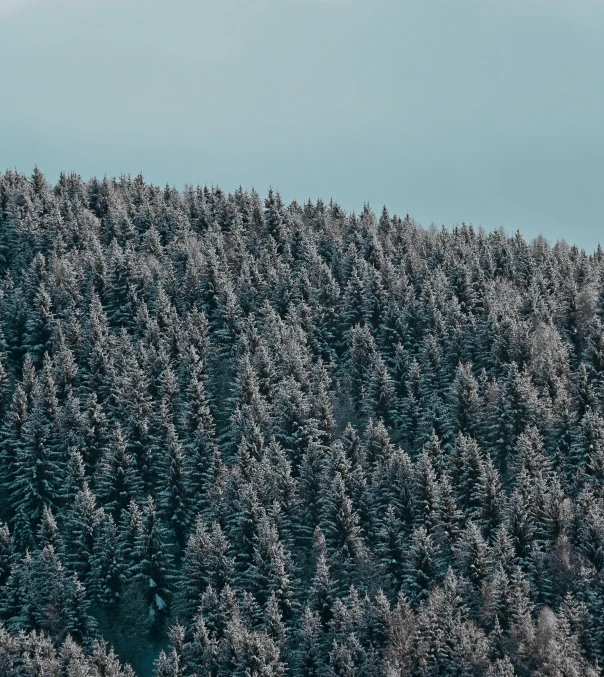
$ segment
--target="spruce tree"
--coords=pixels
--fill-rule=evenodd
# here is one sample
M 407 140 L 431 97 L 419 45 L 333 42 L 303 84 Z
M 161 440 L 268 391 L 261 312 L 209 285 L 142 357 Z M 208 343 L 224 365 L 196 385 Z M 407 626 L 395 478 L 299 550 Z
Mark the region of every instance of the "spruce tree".
M 159 518 L 154 500 L 149 496 L 142 510 L 140 527 L 134 538 L 132 560 L 128 575 L 139 581 L 145 590 L 145 599 L 149 615 L 152 621 L 151 632 L 153 637 L 159 634 L 167 616 L 173 591 L 173 558 L 169 548 L 169 538 L 165 527 Z
M 114 430 L 113 437 L 109 445 L 100 461 L 95 478 L 96 495 L 103 504 L 105 512 L 111 515 L 115 522 L 119 522 L 123 512 L 127 510 L 130 501 L 140 499 L 142 491 L 142 481 L 140 475 L 131 455 L 128 451 L 120 425 L 117 423 Z

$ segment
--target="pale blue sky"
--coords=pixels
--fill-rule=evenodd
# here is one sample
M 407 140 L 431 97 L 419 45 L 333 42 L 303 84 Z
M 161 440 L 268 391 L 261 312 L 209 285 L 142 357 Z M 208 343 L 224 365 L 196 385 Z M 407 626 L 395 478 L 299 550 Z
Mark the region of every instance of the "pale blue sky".
M 286 199 L 333 198 L 346 209 L 360 211 L 366 200 L 378 211 L 385 202 L 391 212 L 409 213 L 424 226 L 468 222 L 487 228 L 519 229 L 529 238 L 541 233 L 551 241 L 562 238 L 593 250 L 604 229 L 604 0 L 101 0 L 0 0 L 0 167 L 30 172 L 35 163 L 54 181 L 60 170 L 76 171 L 83 176 L 142 172 L 152 182 L 174 185 L 216 183 L 226 190 L 254 186 L 263 196 L 271 183 Z

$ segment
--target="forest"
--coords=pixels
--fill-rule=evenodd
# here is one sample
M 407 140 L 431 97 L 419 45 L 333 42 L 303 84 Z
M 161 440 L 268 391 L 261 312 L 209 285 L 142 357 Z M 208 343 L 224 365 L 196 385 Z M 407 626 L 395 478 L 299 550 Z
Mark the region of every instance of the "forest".
M 9 170 L 0 175 L 0 676 L 20 677 L 597 677 L 604 655 L 604 253 L 498 231 L 488 232 L 468 226 L 423 229 L 412 219 L 370 209 L 348 213 L 334 201 L 286 205 L 279 193 L 188 186 L 183 190 L 149 184 L 142 176 L 83 180 L 78 174 L 62 174 L 53 186 L 36 167 L 30 176 Z

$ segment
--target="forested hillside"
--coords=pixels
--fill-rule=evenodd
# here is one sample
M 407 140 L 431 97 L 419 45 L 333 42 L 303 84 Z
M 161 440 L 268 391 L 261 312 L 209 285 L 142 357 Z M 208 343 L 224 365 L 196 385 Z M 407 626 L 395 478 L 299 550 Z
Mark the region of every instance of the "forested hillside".
M 148 185 L 142 177 L 83 181 L 76 175 L 62 175 L 54 187 L 36 170 L 28 177 L 9 171 L 0 176 L 0 674 L 7 677 L 128 677 L 132 666 L 141 677 L 259 677 L 596 676 L 604 654 L 604 254 L 498 232 L 486 234 L 467 226 L 427 231 L 386 211 L 347 214 L 335 202 L 285 206 L 279 194 L 188 187 L 184 191 Z

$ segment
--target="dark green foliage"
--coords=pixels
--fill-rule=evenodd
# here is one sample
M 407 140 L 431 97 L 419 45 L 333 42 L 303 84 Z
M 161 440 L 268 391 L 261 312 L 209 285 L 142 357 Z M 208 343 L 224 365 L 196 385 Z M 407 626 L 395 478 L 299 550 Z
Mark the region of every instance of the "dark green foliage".
M 604 660 L 604 391 L 603 258 L 568 247 L 461 227 L 428 231 L 383 209 L 378 220 L 367 204 L 358 216 L 324 202 L 285 205 L 280 194 L 187 187 L 184 192 L 146 184 L 142 176 L 88 181 L 63 174 L 53 188 L 36 168 L 30 178 L 6 171 L 0 183 L 0 675 L 130 676 L 105 647 L 105 639 L 142 674 L 170 677 L 232 676 L 377 677 L 572 677 L 597 675 Z

